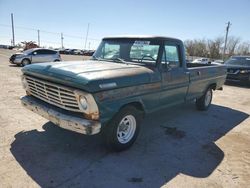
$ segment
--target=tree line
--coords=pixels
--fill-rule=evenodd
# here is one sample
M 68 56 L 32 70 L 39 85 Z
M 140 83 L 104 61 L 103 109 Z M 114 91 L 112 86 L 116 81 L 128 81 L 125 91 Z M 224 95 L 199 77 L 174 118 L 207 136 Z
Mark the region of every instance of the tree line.
M 213 59 L 222 59 L 224 46 L 225 42 L 223 37 L 217 37 L 214 39 L 198 39 L 188 40 L 184 41 L 184 43 L 186 50 L 188 56 L 207 57 Z M 250 42 L 241 42 L 240 37 L 231 36 L 229 37 L 228 38 L 227 45 L 225 53 L 225 59 L 228 58 L 233 55 L 250 55 Z

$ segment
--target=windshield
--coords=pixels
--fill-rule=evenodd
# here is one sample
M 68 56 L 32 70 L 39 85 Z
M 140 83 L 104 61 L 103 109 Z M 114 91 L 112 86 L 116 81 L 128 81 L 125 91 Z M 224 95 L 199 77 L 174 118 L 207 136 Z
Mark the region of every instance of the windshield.
M 94 54 L 92 59 L 96 60 L 115 61 L 113 62 L 124 63 L 133 63 L 147 65 L 156 65 L 157 60 L 160 46 L 160 44 L 155 41 L 146 40 L 142 39 L 107 39 L 102 41 L 97 50 Z
M 29 49 L 22 52 L 25 54 L 29 54 L 33 52 L 35 50 L 33 49 Z
M 250 66 L 250 57 L 233 57 L 231 58 L 225 62 L 225 64 L 234 65 L 243 65 Z

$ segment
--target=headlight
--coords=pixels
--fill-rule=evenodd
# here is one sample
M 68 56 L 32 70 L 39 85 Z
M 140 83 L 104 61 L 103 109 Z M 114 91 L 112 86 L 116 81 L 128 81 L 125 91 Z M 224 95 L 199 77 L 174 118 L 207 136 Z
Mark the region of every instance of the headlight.
M 87 100 L 84 96 L 80 96 L 79 100 L 80 104 L 80 108 L 82 108 L 82 110 L 87 110 L 88 106 Z
M 84 117 L 88 119 L 94 120 L 98 120 L 99 118 L 99 110 L 96 102 L 92 94 L 83 91 L 75 90 L 74 92 L 76 96 L 80 110 L 84 113 Z
M 27 82 L 25 77 L 23 75 L 21 79 L 22 81 L 22 85 L 25 90 L 26 90 L 28 86 L 28 82 Z
M 245 73 L 250 73 L 250 70 L 242 70 L 239 72 L 244 74 Z

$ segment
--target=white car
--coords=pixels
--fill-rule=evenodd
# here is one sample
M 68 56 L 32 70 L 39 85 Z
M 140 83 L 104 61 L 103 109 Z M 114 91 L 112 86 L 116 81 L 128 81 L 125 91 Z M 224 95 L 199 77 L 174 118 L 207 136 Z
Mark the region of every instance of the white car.
M 25 66 L 32 63 L 50 62 L 53 61 L 61 61 L 61 58 L 59 52 L 54 50 L 39 48 L 34 48 L 21 52 L 23 53 L 17 53 L 12 55 L 9 60 L 11 64 L 13 64 Z
M 195 59 L 192 63 L 206 64 L 211 64 L 211 61 L 207 58 L 198 58 L 200 59 Z

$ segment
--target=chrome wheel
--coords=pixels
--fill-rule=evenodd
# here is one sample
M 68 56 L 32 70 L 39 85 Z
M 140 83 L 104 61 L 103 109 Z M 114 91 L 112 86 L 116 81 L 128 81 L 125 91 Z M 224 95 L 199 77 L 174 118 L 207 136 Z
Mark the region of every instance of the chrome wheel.
M 136 127 L 136 120 L 134 116 L 132 115 L 128 115 L 124 117 L 120 122 L 117 129 L 117 138 L 120 143 L 125 144 L 129 142 L 133 137 L 135 133 Z
M 207 92 L 205 96 L 205 106 L 208 106 L 211 102 L 212 96 L 212 92 L 210 88 L 208 91 L 207 89 Z
M 30 61 L 26 59 L 25 58 L 22 62 L 22 65 L 25 66 L 31 63 L 30 62 Z

